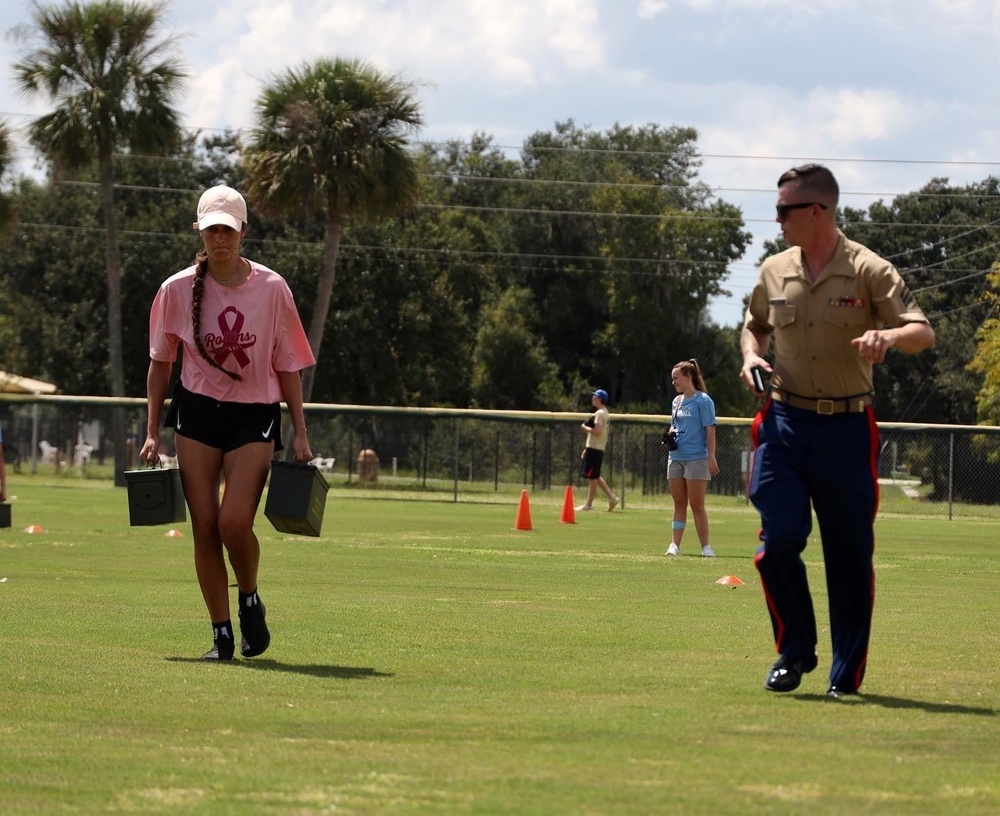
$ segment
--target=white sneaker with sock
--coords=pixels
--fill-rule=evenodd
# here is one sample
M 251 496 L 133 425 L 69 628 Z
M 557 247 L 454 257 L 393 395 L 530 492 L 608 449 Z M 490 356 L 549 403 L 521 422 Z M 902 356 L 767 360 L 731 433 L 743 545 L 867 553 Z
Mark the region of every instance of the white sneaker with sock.
M 715 557 L 715 553 L 711 545 L 706 545 L 702 547 L 702 556 L 707 557 Z
M 671 543 L 666 551 L 665 555 L 672 556 L 680 556 L 680 547 L 675 543 Z

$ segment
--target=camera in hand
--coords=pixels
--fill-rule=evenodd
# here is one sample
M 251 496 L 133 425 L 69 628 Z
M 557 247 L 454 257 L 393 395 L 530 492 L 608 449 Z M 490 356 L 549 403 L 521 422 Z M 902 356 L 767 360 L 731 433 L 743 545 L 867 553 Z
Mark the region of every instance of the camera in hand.
M 676 436 L 676 432 L 671 428 L 664 432 L 661 440 L 663 445 L 670 451 L 676 450 L 678 446 Z
M 751 374 L 754 388 L 757 393 L 765 393 L 765 378 L 767 374 L 762 367 L 758 366 L 751 367 Z

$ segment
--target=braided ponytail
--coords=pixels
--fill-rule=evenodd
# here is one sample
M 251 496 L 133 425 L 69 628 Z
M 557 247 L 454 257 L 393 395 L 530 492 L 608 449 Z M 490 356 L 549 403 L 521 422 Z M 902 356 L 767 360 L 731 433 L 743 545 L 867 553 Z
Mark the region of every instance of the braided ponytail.
M 204 345 L 200 329 L 204 280 L 207 273 L 207 253 L 203 250 L 196 255 L 196 268 L 194 280 L 192 284 L 192 321 L 194 342 L 200 356 L 213 367 L 223 372 L 233 380 L 242 381 L 242 376 L 238 373 L 228 370 L 216 361 L 208 352 Z

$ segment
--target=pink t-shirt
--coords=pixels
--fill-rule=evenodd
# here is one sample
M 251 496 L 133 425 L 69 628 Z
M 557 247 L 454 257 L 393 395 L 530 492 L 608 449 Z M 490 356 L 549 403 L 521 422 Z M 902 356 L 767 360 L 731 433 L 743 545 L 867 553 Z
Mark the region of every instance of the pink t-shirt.
M 275 403 L 284 399 L 276 372 L 296 372 L 316 363 L 288 286 L 281 276 L 264 266 L 251 262 L 248 280 L 237 287 L 224 287 L 207 274 L 204 283 L 201 313 L 201 336 L 206 352 L 224 367 L 241 375 L 242 381 L 234 380 L 202 358 L 194 344 L 191 303 L 191 291 L 195 273 L 194 265 L 173 275 L 162 284 L 152 304 L 150 315 L 150 358 L 159 361 L 176 361 L 178 345 L 185 346 L 180 383 L 190 391 L 220 401 L 247 403 Z

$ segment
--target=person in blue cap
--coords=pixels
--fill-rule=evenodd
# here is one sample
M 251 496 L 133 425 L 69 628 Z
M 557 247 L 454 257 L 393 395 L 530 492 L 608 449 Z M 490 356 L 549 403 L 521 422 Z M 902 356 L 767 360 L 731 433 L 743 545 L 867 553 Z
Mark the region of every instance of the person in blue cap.
M 592 417 L 588 418 L 580 427 L 587 433 L 587 440 L 581 456 L 581 476 L 589 482 L 587 500 L 576 508 L 577 511 L 588 511 L 593 509 L 593 502 L 598 488 L 602 489 L 608 500 L 608 512 L 613 511 L 620 502 L 601 475 L 602 462 L 609 435 L 610 425 L 610 415 L 607 409 L 608 393 L 601 388 L 592 392 L 591 401 L 596 410 Z

